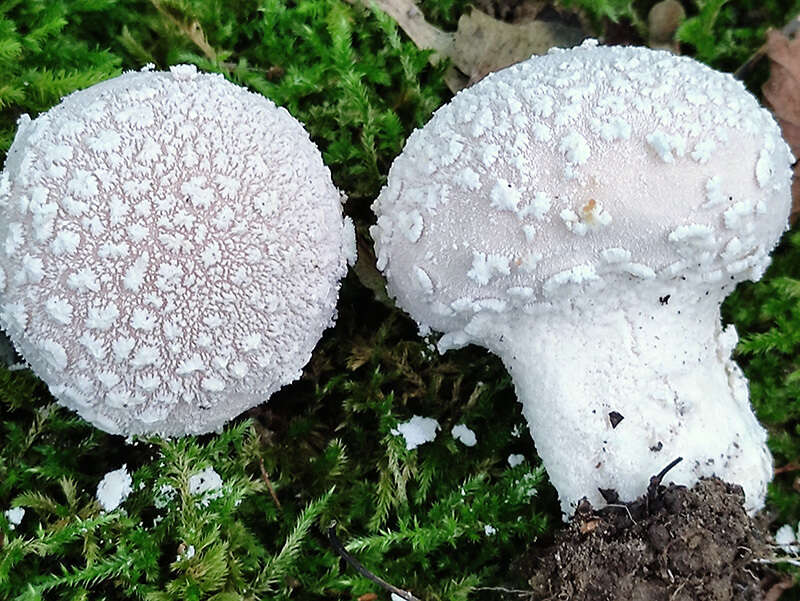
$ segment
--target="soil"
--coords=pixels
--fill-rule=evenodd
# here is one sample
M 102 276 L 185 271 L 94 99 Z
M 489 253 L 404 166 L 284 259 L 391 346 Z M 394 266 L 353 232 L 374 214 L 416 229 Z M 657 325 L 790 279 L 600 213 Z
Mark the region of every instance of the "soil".
M 715 478 L 702 480 L 692 489 L 672 484 L 666 487 L 660 484 L 660 476 L 655 476 L 648 493 L 633 503 L 615 503 L 613 491 L 604 491 L 610 506 L 595 511 L 586 500 L 580 505 L 571 523 L 557 535 L 553 545 L 543 550 L 534 551 L 521 565 L 532 588 L 531 601 L 762 601 L 767 591 L 780 582 L 777 573 L 752 560 L 771 555 L 768 545 L 769 536 L 764 527 L 756 523 L 743 509 L 744 496 L 741 488 Z

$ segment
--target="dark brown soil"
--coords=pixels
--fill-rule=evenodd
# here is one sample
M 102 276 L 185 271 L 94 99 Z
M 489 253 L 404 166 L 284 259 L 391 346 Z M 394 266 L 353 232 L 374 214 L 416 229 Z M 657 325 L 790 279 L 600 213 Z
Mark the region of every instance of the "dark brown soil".
M 595 511 L 586 501 L 581 505 L 571 523 L 559 534 L 551 547 L 536 552 L 525 561 L 525 571 L 533 591 L 531 600 L 576 601 L 763 601 L 765 592 L 777 581 L 776 574 L 752 560 L 768 555 L 768 533 L 747 515 L 743 508 L 742 488 L 714 479 L 704 479 L 691 489 L 674 485 L 665 487 L 655 480 L 649 493 L 631 504 L 620 504 Z

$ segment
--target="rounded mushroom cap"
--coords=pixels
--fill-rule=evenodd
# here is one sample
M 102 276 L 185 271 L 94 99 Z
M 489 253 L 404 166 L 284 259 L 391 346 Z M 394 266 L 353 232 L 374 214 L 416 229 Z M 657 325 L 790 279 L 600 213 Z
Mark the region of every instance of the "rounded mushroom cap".
M 342 218 L 341 199 L 319 152 L 300 123 L 265 98 L 226 81 L 221 75 L 198 74 L 194 67 L 182 65 L 165 72 L 132 72 L 72 94 L 33 121 L 24 115 L 0 180 L 0 321 L 20 352 L 58 400 L 103 430 L 114 433 L 194 434 L 213 430 L 299 376 L 323 330 L 333 323 L 339 284 L 355 246 L 352 223 Z
M 439 109 L 425 127 L 414 132 L 390 170 L 388 183 L 373 206 L 379 220 L 372 230 L 380 267 L 387 277 L 390 294 L 422 325 L 451 334 L 444 346 L 470 341 L 463 330 L 476 315 L 512 311 L 536 312 L 572 300 L 592 289 L 613 289 L 636 280 L 662 280 L 682 286 L 698 286 L 698 296 L 716 282 L 722 287 L 746 279 L 758 279 L 769 261 L 768 254 L 786 227 L 790 204 L 791 154 L 770 114 L 732 76 L 715 71 L 691 59 L 638 47 L 599 47 L 592 41 L 574 49 L 559 49 L 492 74 Z

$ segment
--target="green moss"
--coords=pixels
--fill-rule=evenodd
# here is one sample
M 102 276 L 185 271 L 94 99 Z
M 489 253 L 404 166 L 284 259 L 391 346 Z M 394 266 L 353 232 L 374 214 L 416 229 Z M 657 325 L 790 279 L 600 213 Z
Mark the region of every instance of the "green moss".
M 53 2 L 46 0 L 6 0 L 0 6 L 0 118 L 0 157 L 4 157 L 13 139 L 16 120 L 23 113 L 36 114 L 56 104 L 62 96 L 74 90 L 86 87 L 118 74 L 121 62 L 120 57 L 98 45 L 91 37 L 86 37 L 81 25 L 115 4 L 114 0 L 96 0 L 92 1 L 68 0 Z
M 380 303 L 352 272 L 343 283 L 337 326 L 325 334 L 302 378 L 216 435 L 170 441 L 143 438 L 130 442 L 102 433 L 53 403 L 44 386 L 28 372 L 0 370 L 0 599 L 216 600 L 357 598 L 367 592 L 384 593 L 341 561 L 324 536 L 330 524 L 351 553 L 389 582 L 428 600 L 462 600 L 477 586 L 523 587 L 507 571 L 522 549 L 560 524 L 554 492 L 547 484 L 505 370 L 497 359 L 473 347 L 437 356 L 405 315 Z M 302 2 L 197 0 L 10 0 L 0 6 L 0 153 L 9 147 L 18 115 L 46 110 L 64 94 L 151 61 L 161 68 L 177 62 L 191 62 L 272 98 L 304 122 L 321 149 L 337 184 L 350 197 L 346 210 L 355 220 L 365 246 L 370 204 L 406 137 L 449 97 L 442 75 L 383 13 L 333 0 L 306 0 Z M 751 381 L 754 405 L 771 434 L 770 444 L 779 466 L 800 463 L 798 425 L 800 312 L 798 298 L 800 232 L 786 237 L 764 282 L 740 288 L 725 304 L 725 315 L 740 331 L 739 359 Z M 740 59 L 758 46 L 765 23 L 780 24 L 790 12 L 788 3 L 728 2 L 712 17 L 706 4 L 694 7 L 682 35 L 706 59 L 717 65 Z M 651 2 L 577 2 L 601 33 L 611 20 L 630 23 L 644 18 Z M 120 508 L 104 514 L 94 497 L 102 475 L 125 464 L 132 475 L 135 490 Z M 442 428 L 435 440 L 410 452 L 391 430 L 415 414 L 437 418 Z M 785 523 L 800 519 L 800 496 L 792 488 L 797 472 L 785 471 L 770 489 L 770 504 Z M 222 476 L 224 495 L 206 501 L 189 493 L 189 477 L 209 466 Z M 461 0 L 427 0 L 421 5 L 432 21 L 451 29 L 468 4 Z M 450 437 L 450 429 L 461 422 L 475 430 L 479 444 L 469 449 Z M 13 505 L 26 508 L 22 523 L 12 530 L 2 512 Z M 511 469 L 507 457 L 521 452 L 528 461 Z

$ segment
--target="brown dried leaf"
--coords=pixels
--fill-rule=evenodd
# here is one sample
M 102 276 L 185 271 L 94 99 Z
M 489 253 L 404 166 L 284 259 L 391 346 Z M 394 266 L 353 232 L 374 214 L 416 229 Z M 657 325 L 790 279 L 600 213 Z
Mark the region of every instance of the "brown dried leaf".
M 448 87 L 455 92 L 481 79 L 487 74 L 528 58 L 533 54 L 543 54 L 550 48 L 556 46 L 569 47 L 578 43 L 585 37 L 580 29 L 549 21 L 535 20 L 518 24 L 512 24 L 497 20 L 476 9 L 460 17 L 456 33 L 445 32 L 430 24 L 412 0 L 375 0 L 375 5 L 392 17 L 419 48 L 434 50 L 433 63 L 444 57 L 450 58 L 457 71 L 453 70 L 445 76 Z
M 450 48 L 453 43 L 453 34 L 440 30 L 426 21 L 424 14 L 419 10 L 412 0 L 375 0 L 374 4 L 384 12 L 393 18 L 414 43 L 421 49 L 430 49 L 441 55 L 447 56 Z
M 510 24 L 493 18 L 474 8 L 470 13 L 461 16 L 454 38 L 454 45 L 449 55 L 456 67 L 469 78 L 470 84 L 480 80 L 488 74 L 526 59 L 533 54 L 544 54 L 549 49 L 555 46 L 572 47 L 583 39 L 583 33 L 578 29 L 554 22 L 534 20 L 523 24 Z
M 373 292 L 375 299 L 389 307 L 394 306 L 386 291 L 386 281 L 381 273 L 376 266 L 376 257 L 373 248 L 373 246 L 362 232 L 357 232 L 356 238 L 357 248 L 357 258 L 353 269 L 360 282 L 367 288 Z
M 766 53 L 770 61 L 770 77 L 762 88 L 764 99 L 771 108 L 781 127 L 783 136 L 795 156 L 800 156 L 800 39 L 790 39 L 778 30 L 772 30 L 767 33 Z M 793 203 L 790 221 L 794 224 L 800 216 L 800 164 L 795 164 L 792 189 Z

